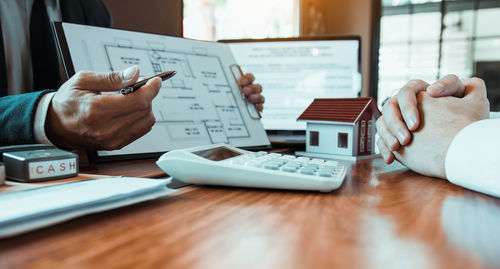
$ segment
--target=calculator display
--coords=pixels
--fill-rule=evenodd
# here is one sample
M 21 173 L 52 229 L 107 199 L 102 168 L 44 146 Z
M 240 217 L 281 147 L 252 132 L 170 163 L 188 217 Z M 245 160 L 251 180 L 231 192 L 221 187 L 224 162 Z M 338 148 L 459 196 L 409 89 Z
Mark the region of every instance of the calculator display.
M 200 156 L 213 161 L 219 161 L 241 155 L 242 154 L 237 152 L 229 149 L 225 147 L 218 147 L 216 148 L 215 148 L 204 150 L 193 152 L 193 154 Z

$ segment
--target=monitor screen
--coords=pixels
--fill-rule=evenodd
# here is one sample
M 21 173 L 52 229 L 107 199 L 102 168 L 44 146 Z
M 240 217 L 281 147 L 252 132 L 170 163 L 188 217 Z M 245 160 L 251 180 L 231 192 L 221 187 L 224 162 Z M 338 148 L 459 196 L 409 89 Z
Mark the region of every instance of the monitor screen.
M 262 116 L 263 125 L 266 130 L 305 130 L 305 123 L 295 121 L 315 98 L 336 98 L 359 97 L 361 89 L 360 60 L 360 37 L 333 37 L 320 39 L 308 38 L 267 39 L 257 40 L 225 40 L 221 42 L 228 42 L 235 58 L 237 63 L 241 66 L 244 72 L 255 74 L 256 82 L 262 85 L 265 98 L 264 110 Z

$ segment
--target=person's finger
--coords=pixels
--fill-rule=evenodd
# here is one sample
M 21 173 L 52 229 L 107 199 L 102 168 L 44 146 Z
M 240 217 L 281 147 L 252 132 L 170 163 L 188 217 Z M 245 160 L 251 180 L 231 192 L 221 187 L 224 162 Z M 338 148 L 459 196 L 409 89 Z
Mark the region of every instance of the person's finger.
M 384 121 L 390 133 L 394 135 L 398 140 L 401 145 L 406 145 L 410 140 L 410 134 L 408 129 L 403 120 L 400 110 L 398 102 L 396 98 L 392 98 L 384 105 L 382 113 Z
M 397 149 L 401 146 L 397 138 L 390 132 L 386 126 L 383 116 L 381 116 L 376 122 L 376 126 L 377 132 L 380 138 L 380 140 L 383 140 L 384 144 L 392 151 Z
M 487 99 L 487 92 L 485 83 L 482 79 L 475 77 L 471 78 L 465 79 L 463 81 L 466 86 L 465 85 L 464 99 L 482 100 Z
M 126 95 L 117 94 L 113 94 L 97 95 L 93 97 L 98 101 L 98 104 L 102 107 L 96 107 L 96 109 L 101 109 L 117 115 L 127 114 L 146 109 L 150 109 L 152 104 L 152 100 L 156 97 L 159 92 L 162 83 L 160 78 L 157 77 L 150 80 L 143 86 L 134 92 Z
M 258 104 L 257 107 L 260 112 L 262 112 L 264 107 L 262 103 L 260 104 Z
M 253 94 L 260 94 L 262 91 L 262 86 L 259 84 L 250 84 L 252 85 L 245 86 L 242 90 L 245 96 L 247 96 Z
M 450 74 L 443 77 L 437 81 L 432 84 L 428 86 L 426 90 L 430 96 L 435 97 L 451 96 L 460 97 L 464 97 L 465 86 L 463 82 L 455 75 Z
M 418 128 L 419 124 L 419 115 L 417 105 L 416 95 L 421 91 L 425 90 L 425 89 L 429 84 L 424 81 L 420 80 L 411 80 L 405 85 L 400 89 L 396 97 L 397 98 L 398 106 L 408 130 L 414 130 Z
M 260 104 L 265 102 L 265 100 L 264 96 L 263 96 L 259 94 L 252 94 L 253 95 L 249 95 L 247 98 L 248 101 L 253 104 Z
M 382 157 L 387 164 L 391 164 L 395 159 L 395 157 L 394 155 L 387 147 L 382 141 L 383 140 L 378 140 L 377 142 L 377 146 L 380 152 Z
M 255 79 L 254 75 L 250 73 L 247 73 L 240 77 L 237 82 L 240 87 L 243 87 L 253 83 L 253 82 Z
M 131 85 L 136 82 L 139 76 L 139 66 L 133 66 L 121 71 L 105 72 L 99 72 L 83 71 L 79 72 L 71 78 L 75 80 L 76 86 L 80 89 L 85 90 L 89 90 L 101 92 L 116 91 Z

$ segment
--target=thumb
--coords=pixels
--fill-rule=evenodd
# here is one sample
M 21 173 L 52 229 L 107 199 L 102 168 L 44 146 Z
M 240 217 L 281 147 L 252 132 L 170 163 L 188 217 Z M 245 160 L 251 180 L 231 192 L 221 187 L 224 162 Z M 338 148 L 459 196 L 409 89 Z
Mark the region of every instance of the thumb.
M 101 91 L 105 92 L 110 91 L 117 91 L 125 87 L 129 86 L 137 81 L 140 72 L 139 67 L 136 65 L 121 71 L 105 72 L 98 72 L 84 71 L 80 72 L 75 75 L 76 83 L 80 89 L 87 90 Z
M 460 98 L 464 96 L 465 86 L 463 82 L 455 75 L 450 74 L 443 77 L 439 80 L 427 87 L 426 91 L 427 91 L 429 95 L 433 97 L 454 96 Z
M 478 100 L 478 99 L 482 100 L 487 99 L 487 94 L 485 82 L 482 79 L 475 77 L 472 78 L 464 79 L 464 82 L 466 86 L 466 88 L 464 96 L 466 99 L 474 99 Z

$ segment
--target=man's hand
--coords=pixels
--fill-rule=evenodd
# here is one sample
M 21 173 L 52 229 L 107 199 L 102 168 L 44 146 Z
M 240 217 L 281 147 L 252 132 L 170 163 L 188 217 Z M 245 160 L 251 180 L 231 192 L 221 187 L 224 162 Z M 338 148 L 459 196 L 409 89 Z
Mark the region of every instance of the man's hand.
M 259 84 L 253 84 L 255 78 L 252 74 L 248 73 L 239 78 L 237 82 L 238 84 L 241 88 L 243 93 L 246 97 L 249 102 L 254 104 L 257 105 L 258 110 L 261 111 L 263 110 L 263 104 L 265 100 L 264 96 L 262 96 L 262 86 Z
M 115 94 L 101 94 L 101 92 L 112 92 L 117 91 L 137 81 L 139 74 L 139 68 L 135 66 L 120 72 L 100 73 L 84 71 L 77 73 L 61 86 L 53 98 L 47 114 L 45 129 L 48 138 L 57 146 L 64 148 L 112 150 L 121 148 L 142 136 L 150 131 L 155 122 L 155 118 L 152 111 L 152 100 L 158 93 L 161 86 L 161 79 L 157 78 L 152 79 L 145 85 L 135 92 L 127 95 Z
M 409 82 L 401 88 L 397 95 L 388 100 L 384 106 L 382 112 L 383 116 L 378 119 L 376 123 L 378 133 L 380 137 L 377 145 L 385 161 L 389 164 L 393 162 L 395 157 L 392 152 L 409 143 L 411 138 L 411 131 L 416 130 L 420 125 L 420 118 L 417 106 L 417 94 L 422 91 L 426 91 L 430 97 L 441 97 L 448 96 L 463 97 L 465 89 L 463 82 L 455 75 L 446 75 L 441 79 L 430 85 L 424 81 L 420 80 L 413 80 Z
M 463 98 L 459 98 L 452 96 L 448 97 L 434 98 L 427 92 L 423 91 L 418 93 L 416 103 L 419 113 L 420 124 L 418 128 L 414 131 L 412 140 L 405 146 L 394 152 L 396 159 L 409 168 L 421 174 L 442 178 L 446 178 L 445 169 L 445 159 L 448 148 L 453 139 L 460 130 L 472 123 L 489 117 L 489 103 L 486 96 L 486 88 L 484 83 L 481 79 L 475 78 L 464 80 L 463 94 Z

